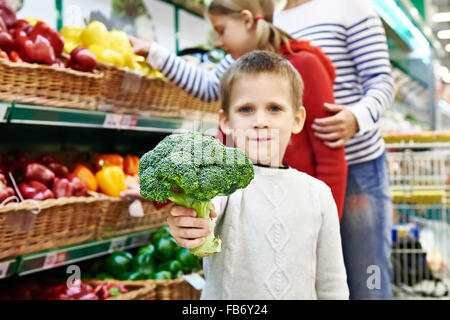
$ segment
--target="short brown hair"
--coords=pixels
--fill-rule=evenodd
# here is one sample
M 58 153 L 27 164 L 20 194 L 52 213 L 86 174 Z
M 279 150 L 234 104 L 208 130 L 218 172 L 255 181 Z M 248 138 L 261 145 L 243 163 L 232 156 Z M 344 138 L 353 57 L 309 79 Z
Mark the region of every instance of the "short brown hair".
M 302 106 L 303 86 L 303 82 L 301 77 L 297 70 L 292 66 L 290 62 L 278 54 L 267 51 L 260 51 L 256 50 L 244 55 L 231 65 L 221 78 L 220 85 L 221 107 L 225 114 L 228 114 L 229 110 L 231 93 L 236 80 L 245 75 L 256 75 L 262 73 L 267 73 L 279 75 L 289 81 L 291 89 L 291 95 L 294 111 L 296 111 Z

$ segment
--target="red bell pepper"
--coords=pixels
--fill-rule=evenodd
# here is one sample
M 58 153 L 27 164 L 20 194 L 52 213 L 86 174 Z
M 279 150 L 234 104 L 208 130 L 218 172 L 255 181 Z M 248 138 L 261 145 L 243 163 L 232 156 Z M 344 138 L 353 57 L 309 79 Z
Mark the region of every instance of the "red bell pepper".
M 2 17 L 7 27 L 11 27 L 15 24 L 16 20 L 16 14 L 14 10 L 6 1 L 2 0 L 1 2 L 0 0 L 0 17 Z
M 29 161 L 25 155 L 20 151 L 9 151 L 3 155 L 3 159 L 5 167 L 5 172 L 7 173 L 11 172 L 16 179 L 17 179 L 19 183 L 21 179 L 22 179 L 25 172 L 26 167 L 29 162 Z
M 114 283 L 109 281 L 108 282 L 98 285 L 95 287 L 94 291 L 100 300 L 104 300 L 111 297 L 120 295 L 128 292 L 128 291 L 123 284 Z
M 66 283 L 59 285 L 59 286 L 47 288 L 44 292 L 42 298 L 49 300 L 99 300 L 97 296 L 94 291 L 93 287 L 89 285 L 83 283 L 79 280 L 75 280 L 72 287 L 68 287 Z
M 0 32 L 0 49 L 4 51 L 9 52 L 14 49 L 14 41 L 12 36 L 7 32 Z
M 19 31 L 24 31 L 25 33 L 25 35 L 29 35 L 33 28 L 33 26 L 25 20 L 24 20 L 20 19 L 22 20 L 17 20 L 13 27 L 9 29 L 10 34 L 14 37 L 19 34 Z
M 55 178 L 55 173 L 43 165 L 35 162 L 34 162 L 27 164 L 25 171 L 25 180 L 35 180 L 40 182 L 48 186 L 50 186 L 53 182 Z
M 32 180 L 31 181 L 23 182 L 19 184 L 18 188 L 24 199 L 40 200 L 44 200 L 52 198 L 55 198 L 53 192 L 47 188 L 47 186 L 38 181 Z
M 50 65 L 54 64 L 56 60 L 55 53 L 50 41 L 43 36 L 39 34 L 35 35 L 33 39 L 25 35 L 24 32 L 19 32 L 16 39 L 16 43 L 19 53 L 24 60 L 27 61 L 27 59 L 32 62 L 43 63 Z
M 124 172 L 129 175 L 137 175 L 139 172 L 139 164 L 140 158 L 137 156 L 131 155 L 127 155 L 124 159 Z
M 10 61 L 17 63 L 22 63 L 23 61 L 21 57 L 17 51 L 11 50 L 13 51 L 10 51 L 9 55 Z
M 53 193 L 56 198 L 67 197 L 72 197 L 73 195 L 73 184 L 70 183 L 68 179 L 64 178 L 55 178 L 52 189 Z
M 73 49 L 71 53 L 71 57 L 67 64 L 67 67 L 80 71 L 85 72 L 92 72 L 97 66 L 97 60 L 94 54 L 93 54 L 88 50 L 82 47 L 78 47 Z
M 67 167 L 62 164 L 57 160 L 53 157 L 49 155 L 43 155 L 36 161 L 38 162 L 54 172 L 57 177 L 62 178 L 67 178 L 69 174 L 69 171 Z
M 86 186 L 79 178 L 75 176 L 71 176 L 69 179 L 71 185 L 73 190 L 73 196 L 80 197 L 84 197 L 88 196 L 88 190 Z
M 5 177 L 1 172 L 0 174 L 0 203 L 1 203 L 6 199 L 15 195 L 15 194 L 14 190 L 10 187 L 8 187 L 7 182 Z
M 64 47 L 64 39 L 56 30 L 52 28 L 47 24 L 45 22 L 39 21 L 33 28 L 29 34 L 29 38 L 34 42 L 41 36 L 47 39 L 50 43 L 54 51 L 55 57 L 60 57 L 63 51 Z

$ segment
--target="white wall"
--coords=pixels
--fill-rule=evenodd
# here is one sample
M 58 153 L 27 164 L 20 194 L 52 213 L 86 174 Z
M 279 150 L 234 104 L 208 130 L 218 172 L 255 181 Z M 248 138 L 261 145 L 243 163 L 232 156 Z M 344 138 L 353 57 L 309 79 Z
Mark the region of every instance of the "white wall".
M 19 19 L 30 17 L 36 18 L 44 21 L 54 28 L 56 28 L 57 15 L 57 11 L 55 5 L 55 0 L 41 0 L 37 1 L 29 0 L 25 0 L 24 5 L 21 10 L 16 14 Z

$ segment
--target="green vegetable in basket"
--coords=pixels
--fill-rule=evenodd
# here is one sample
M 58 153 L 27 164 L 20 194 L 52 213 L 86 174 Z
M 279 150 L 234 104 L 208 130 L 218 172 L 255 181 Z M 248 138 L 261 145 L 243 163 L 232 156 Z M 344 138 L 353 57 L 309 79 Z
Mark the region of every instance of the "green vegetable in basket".
M 154 243 L 155 243 L 161 238 L 170 238 L 171 236 L 169 232 L 169 228 L 168 226 L 164 226 L 160 228 L 159 228 L 155 233 L 152 238 L 153 242 Z
M 138 271 L 133 271 L 129 272 L 126 272 L 122 274 L 119 276 L 119 280 L 126 280 L 130 281 L 143 280 L 147 279 L 147 276 L 142 273 Z
M 104 272 L 103 272 L 96 274 L 95 278 L 101 280 L 116 280 L 116 278 L 109 274 Z
M 150 253 L 154 254 L 155 248 L 153 244 L 149 244 L 145 246 L 144 246 L 139 249 L 137 253 L 138 255 L 141 254 L 150 252 Z
M 190 273 L 194 270 L 200 270 L 202 269 L 201 260 L 197 257 L 190 253 L 190 250 L 186 248 L 181 248 L 177 253 L 177 259 L 182 265 L 182 271 L 185 273 Z
M 132 271 L 138 272 L 142 273 L 145 277 L 149 277 L 150 276 L 156 271 L 154 257 L 154 248 L 153 250 L 143 251 L 134 256 L 131 263 L 132 265 Z
M 104 262 L 104 267 L 106 272 L 114 276 L 118 277 L 123 274 L 130 271 L 133 256 L 128 252 L 123 251 L 119 251 L 113 253 L 108 256 Z
M 178 271 L 182 271 L 182 265 L 179 261 L 175 260 L 171 260 L 163 263 L 159 265 L 158 266 L 157 270 L 160 271 L 168 271 L 172 273 L 172 274 L 176 274 Z
M 172 278 L 172 274 L 168 271 L 159 271 L 153 275 L 153 279 L 158 280 L 171 280 Z
M 177 272 L 174 276 L 175 280 L 176 279 L 183 277 L 184 275 L 183 270 L 182 272 L 181 270 Z
M 173 238 L 159 238 L 155 245 L 155 254 L 157 258 L 164 262 L 167 261 L 174 259 L 180 247 L 179 246 Z

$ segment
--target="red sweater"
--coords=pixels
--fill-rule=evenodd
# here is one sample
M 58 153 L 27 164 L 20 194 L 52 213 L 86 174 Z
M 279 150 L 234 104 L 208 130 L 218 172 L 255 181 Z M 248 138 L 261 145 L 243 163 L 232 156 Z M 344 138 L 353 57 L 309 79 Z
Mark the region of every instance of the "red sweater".
M 308 174 L 324 182 L 330 187 L 338 209 L 339 219 L 341 219 L 345 194 L 347 177 L 347 166 L 344 147 L 337 149 L 330 149 L 319 139 L 315 137 L 311 126 L 315 119 L 331 116 L 324 107 L 324 103 L 334 103 L 333 83 L 336 76 L 334 67 L 330 59 L 322 52 L 320 48 L 311 46 L 308 41 L 293 40 L 290 44 L 294 54 L 288 52 L 284 45 L 280 50 L 300 74 L 304 82 L 303 105 L 306 110 L 306 120 L 304 128 L 299 134 L 293 135 L 285 155 L 284 162 L 291 167 Z M 221 137 L 222 131 L 217 136 Z

